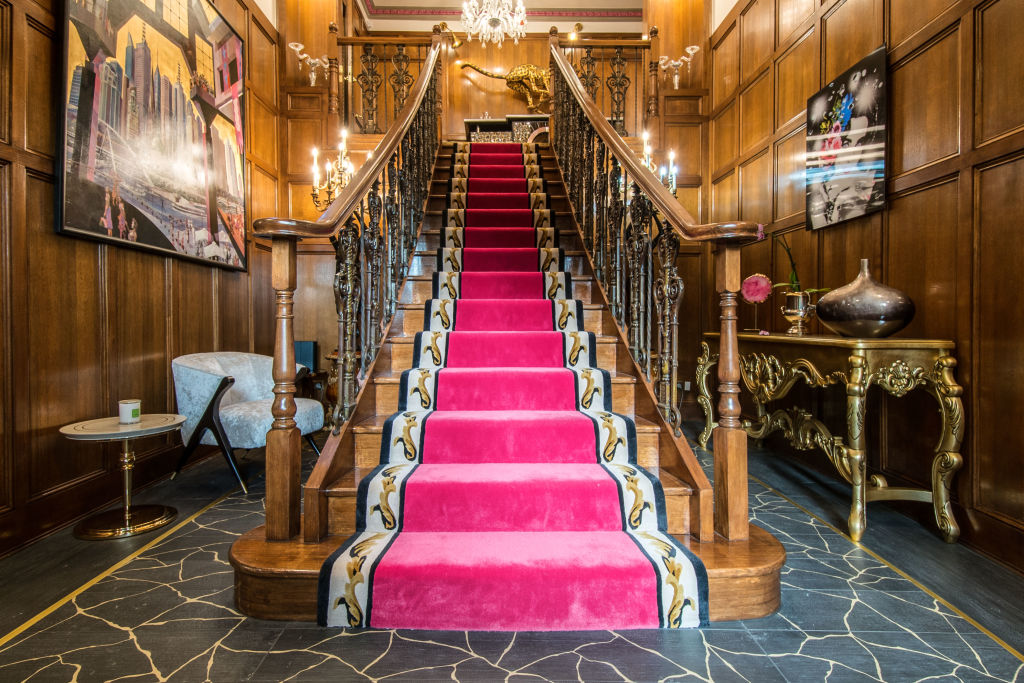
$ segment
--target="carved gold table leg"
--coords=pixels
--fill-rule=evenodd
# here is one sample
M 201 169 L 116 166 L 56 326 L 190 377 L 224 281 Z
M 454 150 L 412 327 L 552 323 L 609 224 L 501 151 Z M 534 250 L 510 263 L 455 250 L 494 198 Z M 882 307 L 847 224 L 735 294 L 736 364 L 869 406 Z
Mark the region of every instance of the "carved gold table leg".
M 940 404 L 943 424 L 941 436 L 932 465 L 932 498 L 936 522 L 946 542 L 953 543 L 959 539 L 960 529 L 954 517 L 950 501 L 951 478 L 962 465 L 962 458 L 959 452 L 963 437 L 964 414 L 961 399 L 963 389 L 954 379 L 953 372 L 958 362 L 950 356 L 942 356 L 937 361 L 927 386 Z
M 701 342 L 702 352 L 697 361 L 696 376 L 696 381 L 698 392 L 698 402 L 704 411 L 705 419 L 705 426 L 696 439 L 700 446 L 706 449 L 707 444 L 716 425 L 714 420 L 713 403 L 707 381 L 708 375 L 712 367 L 717 363 L 718 353 L 711 354 L 708 343 Z
M 854 354 L 849 357 L 849 375 L 847 379 L 847 445 L 845 452 L 852 485 L 852 499 L 848 525 L 850 536 L 854 541 L 860 541 L 866 526 L 866 488 L 865 484 L 866 468 L 866 459 L 864 430 L 868 384 L 866 376 L 866 360 L 862 355 Z

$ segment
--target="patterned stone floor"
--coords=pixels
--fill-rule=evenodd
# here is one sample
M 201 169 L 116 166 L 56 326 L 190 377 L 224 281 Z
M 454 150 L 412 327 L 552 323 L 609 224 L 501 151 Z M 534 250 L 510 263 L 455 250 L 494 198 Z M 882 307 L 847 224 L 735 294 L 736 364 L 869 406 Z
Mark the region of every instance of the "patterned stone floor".
M 783 598 L 781 611 L 765 619 L 715 624 L 706 630 L 543 633 L 483 633 L 404 631 L 350 631 L 319 628 L 312 624 L 269 622 L 246 618 L 234 610 L 229 548 L 236 536 L 262 522 L 262 484 L 252 485 L 250 495 L 230 494 L 24 630 L 0 643 L 0 681 L 434 681 L 676 681 L 1024 681 L 1024 663 L 1011 651 L 867 551 L 772 489 L 752 481 L 750 493 L 752 520 L 778 537 L 789 554 L 783 574 Z

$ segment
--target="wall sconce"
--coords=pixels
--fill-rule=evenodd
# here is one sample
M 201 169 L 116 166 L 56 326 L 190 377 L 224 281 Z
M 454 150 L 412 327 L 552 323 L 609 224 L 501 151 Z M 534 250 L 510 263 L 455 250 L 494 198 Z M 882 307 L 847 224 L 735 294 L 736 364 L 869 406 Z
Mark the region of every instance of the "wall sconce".
M 438 26 L 442 33 L 446 32 L 450 34 L 452 39 L 451 48 L 456 49 L 460 47 L 463 44 L 461 40 L 459 40 L 453 30 L 449 26 L 446 22 L 442 21 Z
M 680 68 L 685 64 L 687 69 L 688 81 L 694 55 L 701 49 L 696 44 L 685 48 L 685 55 L 681 56 L 679 60 L 673 61 L 667 56 L 661 56 L 658 63 L 663 72 L 667 72 L 670 68 L 673 69 L 673 88 L 679 90 L 679 80 Z
M 568 39 L 571 41 L 576 41 L 582 31 L 583 27 L 582 23 L 577 22 L 574 26 L 572 31 L 568 35 Z
M 327 72 L 328 60 L 326 54 L 319 58 L 313 57 L 303 52 L 304 46 L 302 43 L 292 42 L 287 45 L 296 53 L 300 66 L 300 72 L 303 66 L 307 66 L 309 70 L 310 87 L 316 85 L 318 73 L 323 72 L 326 77 Z
M 335 157 L 327 160 L 324 166 L 325 175 L 321 183 L 317 147 L 312 149 L 313 161 L 312 169 L 313 175 L 311 196 L 317 211 L 324 211 L 334 200 L 343 188 L 348 184 L 355 172 L 354 166 L 349 158 L 347 147 L 347 129 L 341 129 L 341 140 L 338 145 Z M 322 199 L 321 192 L 325 195 Z

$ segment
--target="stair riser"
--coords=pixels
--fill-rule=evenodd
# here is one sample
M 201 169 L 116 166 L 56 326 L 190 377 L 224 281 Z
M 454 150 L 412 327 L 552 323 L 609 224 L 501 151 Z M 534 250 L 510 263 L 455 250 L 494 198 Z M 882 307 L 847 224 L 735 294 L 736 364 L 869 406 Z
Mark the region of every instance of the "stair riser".
M 413 258 L 408 275 L 430 275 L 436 271 L 436 254 L 432 252 L 427 253 L 417 253 Z M 583 275 L 587 272 L 586 258 L 581 254 L 571 254 L 566 256 L 565 261 L 565 271 L 574 275 Z
M 400 298 L 400 303 L 410 303 L 421 304 L 432 297 L 432 285 L 430 281 L 409 279 L 406 283 Z M 573 281 L 573 298 L 580 300 L 585 303 L 600 303 L 599 297 L 596 301 L 594 295 L 593 281 L 589 278 L 580 278 Z
M 346 536 L 355 532 L 357 499 L 355 491 L 331 495 L 328 499 L 329 534 L 335 535 Z M 690 521 L 689 517 L 690 503 L 690 492 L 666 490 L 665 495 L 665 503 L 668 525 L 668 533 L 682 535 L 690 533 Z
M 410 343 L 396 343 L 386 342 L 386 346 L 390 347 L 391 354 L 390 371 L 396 373 L 412 368 L 414 345 Z M 597 367 L 616 373 L 616 346 L 614 342 L 598 342 L 597 347 Z
M 398 411 L 398 405 L 399 385 L 397 381 L 376 381 L 376 414 L 381 415 L 390 415 Z M 632 417 L 634 416 L 635 399 L 633 382 L 624 382 L 612 380 L 612 400 L 613 412 Z
M 392 326 L 392 330 L 402 330 L 404 335 L 411 335 L 424 330 L 424 315 L 423 308 L 417 309 L 399 309 L 395 317 L 395 321 Z M 602 309 L 584 309 L 584 329 L 601 334 L 614 334 L 614 324 L 612 316 Z M 456 315 L 456 327 L 458 324 L 458 320 Z
M 429 220 L 425 220 L 425 228 L 417 243 L 416 249 L 420 251 L 431 251 L 437 249 L 440 245 L 440 231 L 441 223 L 439 222 L 435 225 L 431 225 Z M 558 246 L 571 251 L 577 251 L 582 250 L 582 246 L 574 231 L 570 232 L 568 230 L 559 232 Z
M 443 187 L 444 193 L 438 193 L 440 186 L 433 187 L 434 194 L 429 195 L 427 211 L 442 211 L 448 209 L 448 202 L 447 187 Z M 560 213 L 569 211 L 569 204 L 567 199 L 564 195 L 560 196 L 552 196 L 549 192 L 548 201 L 548 208 Z
M 380 452 L 382 435 L 380 431 L 359 431 L 354 433 L 355 453 L 355 464 L 356 468 L 369 470 L 378 465 L 380 461 Z M 659 466 L 659 434 L 655 432 L 638 432 L 637 437 L 637 453 L 638 465 L 655 471 Z

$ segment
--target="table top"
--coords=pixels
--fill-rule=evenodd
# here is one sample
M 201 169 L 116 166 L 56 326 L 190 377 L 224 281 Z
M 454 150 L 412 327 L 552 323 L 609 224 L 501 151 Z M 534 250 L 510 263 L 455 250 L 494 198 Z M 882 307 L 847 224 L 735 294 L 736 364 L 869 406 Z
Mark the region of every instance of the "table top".
M 69 424 L 60 429 L 60 433 L 69 438 L 77 440 L 88 440 L 107 441 L 138 438 L 144 436 L 159 434 L 177 429 L 186 421 L 186 416 L 175 414 L 142 414 L 138 423 L 122 424 L 117 416 L 101 418 Z
M 908 338 L 856 338 L 833 335 L 798 335 L 776 334 L 762 335 L 752 332 L 737 333 L 738 341 L 761 342 L 798 345 L 870 350 L 875 349 L 954 349 L 956 344 L 952 340 Z M 703 336 L 718 339 L 720 332 L 706 332 Z

